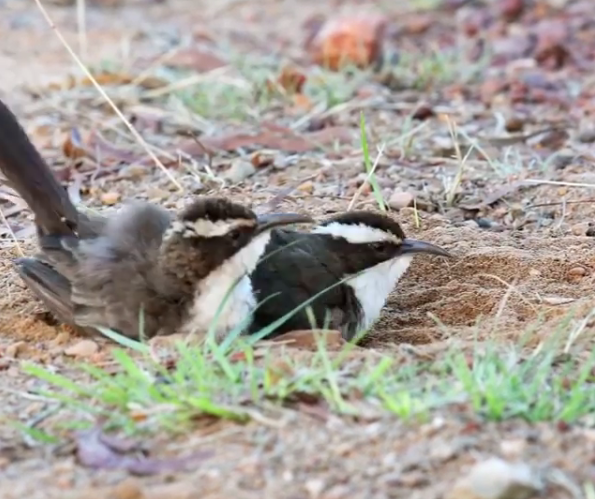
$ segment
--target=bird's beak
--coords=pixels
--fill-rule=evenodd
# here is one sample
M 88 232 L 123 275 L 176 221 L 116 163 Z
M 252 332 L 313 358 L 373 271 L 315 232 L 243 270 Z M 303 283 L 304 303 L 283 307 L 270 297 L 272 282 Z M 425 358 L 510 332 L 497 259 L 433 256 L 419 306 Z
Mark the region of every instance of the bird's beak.
M 400 248 L 401 254 L 422 253 L 431 254 L 448 257 L 453 257 L 450 253 L 444 249 L 438 246 L 431 243 L 414 239 L 406 238 L 402 241 Z
M 307 215 L 292 213 L 271 213 L 258 216 L 256 231 L 257 233 L 261 233 L 279 226 L 303 223 L 314 223 L 314 219 Z

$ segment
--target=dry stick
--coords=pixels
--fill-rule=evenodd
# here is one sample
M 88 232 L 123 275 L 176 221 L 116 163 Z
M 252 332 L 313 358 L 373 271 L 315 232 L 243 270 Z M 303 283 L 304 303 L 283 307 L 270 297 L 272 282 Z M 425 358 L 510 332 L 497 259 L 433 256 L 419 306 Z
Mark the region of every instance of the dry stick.
M 525 179 L 524 182 L 536 184 L 554 185 L 563 186 L 574 187 L 578 187 L 595 188 L 595 184 L 581 183 L 568 182 L 558 181 L 554 181 L 538 179 Z
M 171 58 L 179 52 L 180 48 L 179 46 L 175 46 L 161 55 L 156 58 L 146 69 L 142 71 L 130 82 L 130 86 L 134 87 L 138 86 L 143 82 L 150 76 L 154 69 L 162 65 L 166 61 Z
M 351 211 L 357 199 L 361 194 L 365 186 L 369 181 L 379 163 L 379 161 L 383 153 L 385 147 L 385 143 L 382 143 L 378 149 L 378 153 L 372 166 L 365 180 L 362 184 L 356 191 L 346 211 Z
M 595 309 L 592 309 L 589 313 L 579 324 L 576 330 L 572 331 L 568 338 L 563 351 L 566 355 L 569 353 L 570 349 L 574 343 L 583 332 L 589 323 L 595 315 Z
M 527 209 L 539 207 L 556 206 L 561 205 L 578 204 L 591 203 L 595 203 L 595 199 L 587 199 L 585 200 L 579 200 L 569 201 L 555 202 L 541 203 L 530 205 L 526 207 Z
M 536 313 L 538 313 L 538 309 L 514 286 L 507 282 L 503 279 L 493 274 L 481 273 L 476 275 L 490 278 L 495 280 L 499 282 L 505 286 L 513 292 L 526 304 Z
M 446 115 L 446 119 L 450 136 L 453 141 L 457 162 L 458 160 L 458 168 L 454 179 L 450 189 L 447 193 L 446 202 L 448 206 L 452 206 L 453 204 L 456 191 L 462 180 L 465 165 L 470 155 L 473 150 L 473 146 L 471 146 L 463 158 L 458 140 L 458 134 L 454 123 L 448 115 Z
M 8 222 L 5 216 L 4 212 L 0 207 L 0 218 L 1 216 L 3 222 L 6 226 L 14 242 L 21 257 L 24 257 L 25 255 L 19 243 L 15 233 L 14 232 Z
M 35 0 L 36 4 L 50 27 L 54 32 L 69 54 L 86 76 L 92 83 L 96 89 L 126 126 L 135 138 L 155 163 L 167 176 L 180 191 L 183 191 L 183 187 L 167 169 L 161 162 L 143 138 L 119 109 L 99 84 L 65 39 L 42 4 L 40 0 Z

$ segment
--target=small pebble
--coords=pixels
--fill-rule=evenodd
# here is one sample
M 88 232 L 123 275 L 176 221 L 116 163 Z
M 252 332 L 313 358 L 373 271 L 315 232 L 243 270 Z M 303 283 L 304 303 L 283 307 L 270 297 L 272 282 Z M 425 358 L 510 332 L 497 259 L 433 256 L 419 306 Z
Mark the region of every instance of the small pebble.
M 99 349 L 99 347 L 97 343 L 91 340 L 82 340 L 63 351 L 67 356 L 80 357 L 90 357 L 97 353 Z
M 573 235 L 578 236 L 588 235 L 587 232 L 589 228 L 589 222 L 583 222 L 575 224 L 571 227 L 571 231 Z
M 257 171 L 253 163 L 242 158 L 236 158 L 232 163 L 230 168 L 225 174 L 225 179 L 234 184 L 239 183 L 251 176 Z
M 502 453 L 504 457 L 518 459 L 527 447 L 527 443 L 525 439 L 519 438 L 518 439 L 504 440 L 500 443 L 500 448 Z
M 454 487 L 445 495 L 445 499 L 529 499 L 543 490 L 543 483 L 534 471 L 527 464 L 522 462 L 510 463 L 499 458 L 491 458 L 474 466 L 467 475 L 457 481 Z
M 523 130 L 524 125 L 525 121 L 522 118 L 514 116 L 512 117 L 511 117 L 506 121 L 505 126 L 506 131 L 511 132 L 519 132 Z
M 101 194 L 100 199 L 103 205 L 111 206 L 117 204 L 120 200 L 121 197 L 119 193 L 115 192 L 106 192 Z
M 389 199 L 388 203 L 390 208 L 395 210 L 399 210 L 413 205 L 414 198 L 413 194 L 406 192 L 399 192 L 397 191 L 392 194 Z
M 491 228 L 494 224 L 491 220 L 481 217 L 483 218 L 480 218 L 476 219 L 477 224 L 480 228 L 487 229 Z
M 299 185 L 297 188 L 299 191 L 310 194 L 313 192 L 314 188 L 314 183 L 311 181 L 306 181 Z
M 123 480 L 119 483 L 113 488 L 112 493 L 114 499 L 143 499 L 145 496 L 143 492 L 140 484 L 138 480 L 130 477 Z
M 124 167 L 120 170 L 118 174 L 119 178 L 126 179 L 133 179 L 137 180 L 143 178 L 147 173 L 147 168 L 140 165 L 129 165 Z
M 321 494 L 325 487 L 325 481 L 318 479 L 310 479 L 305 482 L 304 487 L 312 499 L 318 498 Z
M 571 268 L 568 272 L 568 276 L 572 278 L 577 278 L 584 277 L 587 273 L 586 269 L 583 267 L 578 266 Z
M 6 347 L 6 356 L 10 358 L 17 358 L 24 350 L 27 344 L 23 341 L 19 341 L 14 343 L 13 343 Z
M 580 132 L 577 137 L 580 142 L 585 143 L 591 143 L 595 142 L 595 129 L 585 129 Z

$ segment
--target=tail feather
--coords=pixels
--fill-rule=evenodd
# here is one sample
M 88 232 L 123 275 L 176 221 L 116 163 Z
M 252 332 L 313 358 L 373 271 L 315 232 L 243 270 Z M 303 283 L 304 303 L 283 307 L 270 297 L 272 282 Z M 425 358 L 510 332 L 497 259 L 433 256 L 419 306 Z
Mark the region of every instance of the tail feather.
M 59 183 L 52 171 L 33 144 L 25 131 L 12 111 L 0 99 L 0 169 L 10 184 L 18 193 L 28 205 L 33 212 L 38 226 L 43 233 L 62 234 L 71 234 L 77 229 L 78 219 L 78 214 L 67 193 Z
M 71 285 L 68 279 L 48 265 L 41 261 L 35 258 L 19 258 L 14 261 L 16 269 L 20 276 L 29 288 L 60 321 L 74 326 L 74 309 L 71 299 Z

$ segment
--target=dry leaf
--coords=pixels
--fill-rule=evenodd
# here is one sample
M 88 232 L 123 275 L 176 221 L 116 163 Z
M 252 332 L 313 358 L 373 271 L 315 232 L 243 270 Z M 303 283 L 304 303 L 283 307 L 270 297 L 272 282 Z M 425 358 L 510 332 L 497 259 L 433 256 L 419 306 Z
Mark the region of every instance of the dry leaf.
M 331 19 L 324 24 L 309 43 L 309 52 L 316 63 L 333 70 L 337 70 L 346 65 L 354 65 L 360 67 L 366 67 L 377 61 L 381 55 L 383 38 L 387 20 L 384 16 L 376 13 L 366 12 L 341 16 Z
M 323 346 L 328 350 L 337 350 L 343 347 L 346 343 L 342 337 L 340 332 L 336 330 L 326 330 L 314 329 L 312 330 L 297 330 L 282 334 L 272 339 L 272 342 L 279 342 L 295 348 L 301 348 L 311 350 L 318 350 L 318 341 L 322 341 Z
M 176 472 L 194 468 L 202 461 L 211 457 L 214 453 L 210 451 L 202 451 L 186 457 L 158 459 L 147 457 L 140 445 L 133 441 L 105 435 L 100 427 L 78 433 L 76 440 L 76 450 L 78 461 L 85 467 L 96 469 L 122 469 L 136 475 L 152 475 L 167 472 Z
M 295 373 L 293 367 L 287 362 L 283 360 L 278 360 L 266 366 L 266 370 L 265 371 L 268 383 L 271 385 L 275 385 L 285 378 L 291 378 Z
M 83 158 L 87 156 L 87 151 L 84 145 L 80 132 L 76 128 L 72 128 L 68 136 L 62 145 L 62 151 L 65 157 L 75 160 Z
M 277 80 L 278 83 L 287 93 L 292 94 L 296 93 L 301 94 L 302 90 L 307 78 L 300 70 L 292 66 L 285 66 L 282 70 Z
M 312 109 L 314 105 L 313 101 L 307 96 L 303 94 L 296 94 L 292 96 L 293 103 L 292 112 L 301 112 L 308 111 Z
M 194 47 L 179 50 L 179 51 L 165 62 L 166 65 L 170 67 L 182 69 L 191 69 L 197 72 L 207 72 L 227 65 L 227 63 L 215 55 L 199 48 Z

